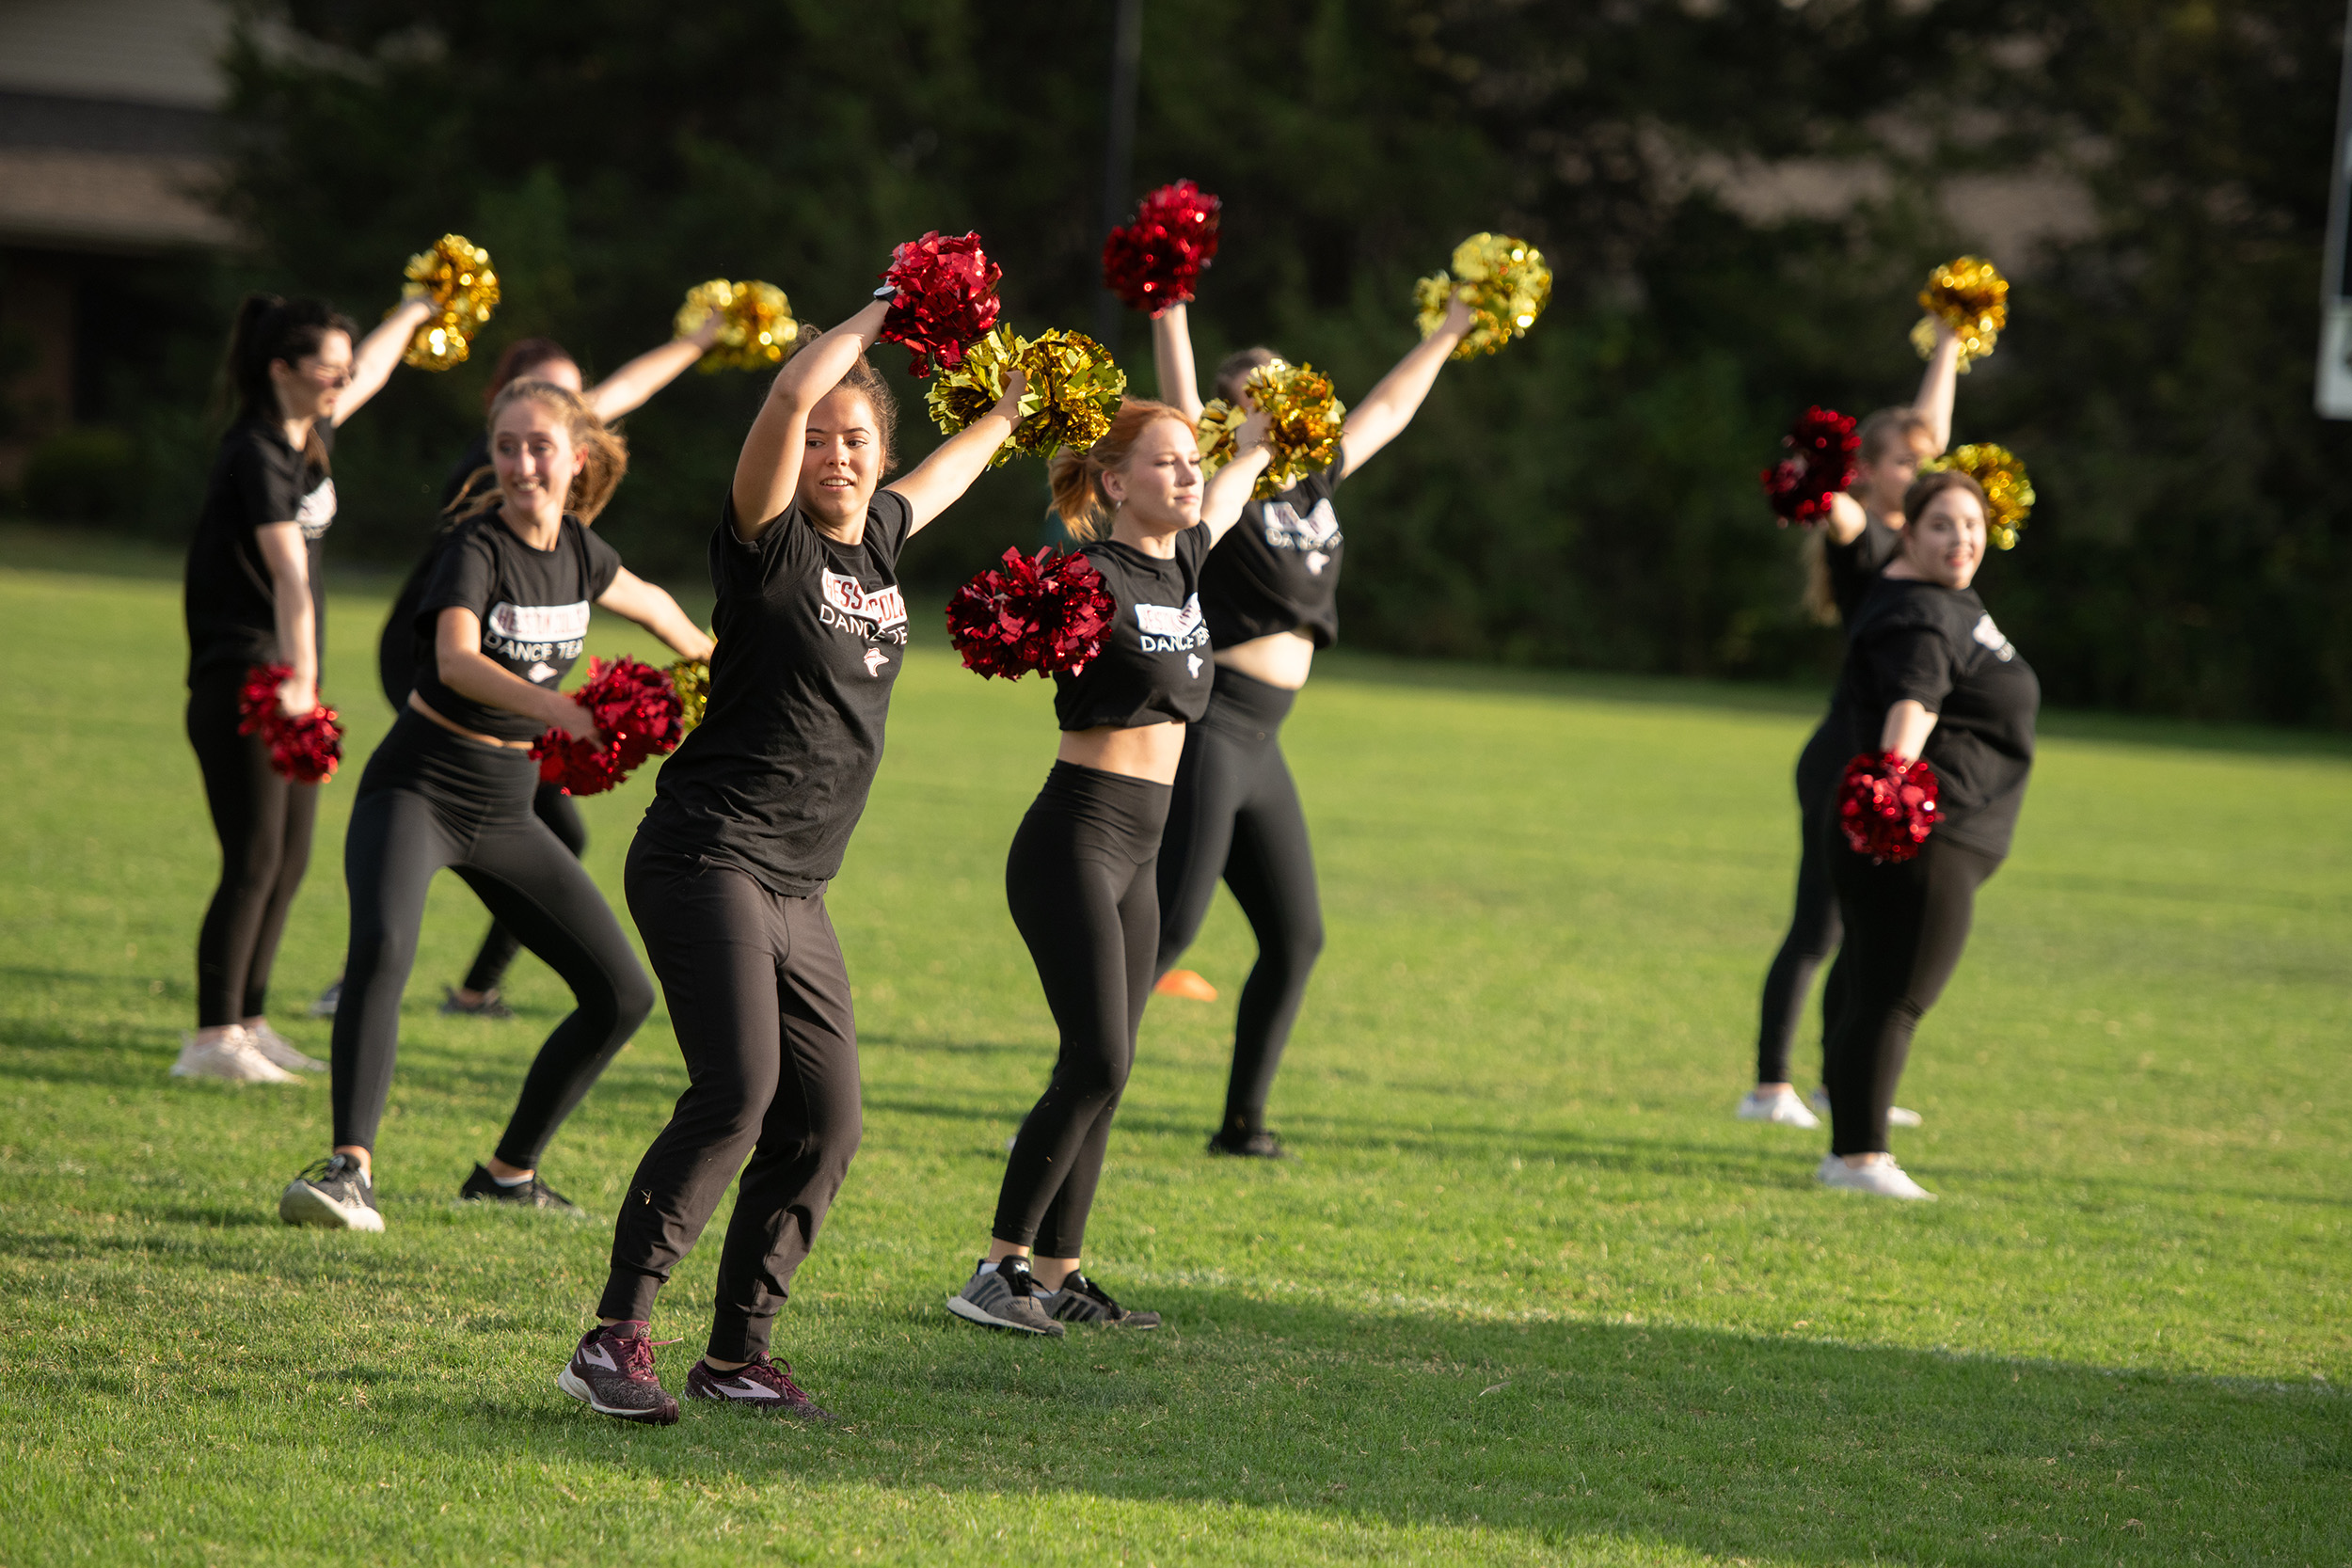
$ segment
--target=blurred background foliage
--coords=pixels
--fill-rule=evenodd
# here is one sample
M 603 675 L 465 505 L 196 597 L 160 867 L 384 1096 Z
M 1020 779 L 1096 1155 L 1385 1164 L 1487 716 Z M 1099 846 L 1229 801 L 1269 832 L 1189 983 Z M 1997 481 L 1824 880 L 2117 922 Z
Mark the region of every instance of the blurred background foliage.
M 1755 483 L 1792 415 L 1812 401 L 1858 413 L 1911 396 L 1920 367 L 1905 338 L 1927 267 L 1964 249 L 1987 250 L 2016 280 L 2010 331 L 1962 386 L 1955 439 L 2004 441 L 2028 461 L 2042 500 L 2022 546 L 1987 567 L 1982 592 L 2060 704 L 2352 727 L 2352 437 L 2310 409 L 2343 8 L 2334 0 L 1147 0 L 1135 191 L 1188 175 L 1225 198 L 1224 245 L 1193 314 L 1202 360 L 1256 341 L 1328 371 L 1352 400 L 1414 341 L 1408 286 L 1476 229 L 1521 232 L 1552 258 L 1559 289 L 1538 330 L 1498 357 L 1449 368 L 1419 422 L 1345 490 L 1344 639 L 1392 653 L 1777 679 L 1832 669 L 1836 641 L 1799 610 L 1801 540 L 1774 530 Z M 334 556 L 404 563 L 428 531 L 437 483 L 477 425 L 489 363 L 514 336 L 556 335 L 597 375 L 661 339 L 684 288 L 712 275 L 772 279 L 819 325 L 856 308 L 898 239 L 976 228 L 1005 268 L 1009 318 L 1023 329 L 1094 324 L 1111 7 L 1097 0 L 764 0 L 694 8 L 608 0 L 296 0 L 253 7 L 230 64 L 236 176 L 224 200 L 259 244 L 247 260 L 126 272 L 116 329 L 142 344 L 109 394 L 111 428 L 25 476 L 31 509 L 185 536 L 215 433 L 203 406 L 228 305 L 248 284 L 328 295 L 368 321 L 392 301 L 405 255 L 453 228 L 493 251 L 506 299 L 471 364 L 442 377 L 405 372 L 342 436 Z M 694 585 L 736 449 L 766 378 L 691 374 L 628 420 L 635 469 L 603 526 L 641 571 Z M 1042 472 L 1013 464 L 909 553 L 910 580 L 943 587 L 1041 530 Z M 933 438 L 897 349 L 879 356 L 903 390 L 909 462 Z M 1116 346 L 1140 391 L 1152 385 L 1144 322 L 1127 316 Z

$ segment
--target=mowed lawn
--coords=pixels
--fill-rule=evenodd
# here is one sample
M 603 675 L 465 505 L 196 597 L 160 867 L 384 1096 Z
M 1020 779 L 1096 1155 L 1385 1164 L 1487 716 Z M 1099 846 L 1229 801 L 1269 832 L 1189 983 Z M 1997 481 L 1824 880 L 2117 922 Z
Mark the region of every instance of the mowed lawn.
M 596 1216 L 581 1224 L 457 1206 L 564 993 L 532 958 L 515 971 L 516 1022 L 439 1016 L 485 919 L 453 877 L 436 884 L 378 1162 L 384 1236 L 292 1231 L 275 1218 L 278 1187 L 327 1143 L 327 1091 L 167 1080 L 191 1009 L 192 940 L 218 864 L 182 724 L 180 593 L 168 561 L 0 534 L 0 1562 L 2275 1562 L 2352 1561 L 2352 748 L 2312 738 L 2054 719 L 2012 861 L 1984 894 L 1967 962 L 1921 1034 L 1901 1098 L 1928 1118 L 1897 1150 L 1941 1203 L 1911 1206 L 1823 1193 L 1810 1180 L 1826 1139 L 1730 1118 L 1750 1072 L 1756 987 L 1785 918 L 1795 856 L 1788 770 L 1816 706 L 1800 695 L 1332 660 L 1297 706 L 1289 746 L 1317 838 L 1330 935 L 1275 1102 L 1296 1160 L 1273 1166 L 1206 1159 L 1248 934 L 1224 899 L 1193 958 L 1226 1000 L 1152 1004 L 1089 1243 L 1093 1271 L 1171 1326 L 1035 1343 L 979 1334 L 941 1311 L 984 1243 L 1007 1137 L 1044 1080 L 1054 1035 L 1001 895 L 1003 852 L 1053 753 L 1047 691 L 963 673 L 927 615 L 898 689 L 888 757 L 832 903 L 857 987 L 868 1113 L 865 1147 L 780 1328 L 778 1351 L 843 1421 L 823 1431 L 699 1407 L 664 1431 L 593 1418 L 551 1386 L 600 1286 L 614 1204 L 685 1075 L 659 1010 L 553 1145 L 546 1174 Z M 362 763 L 389 720 L 373 679 L 381 585 L 335 597 L 327 690 L 353 726 L 272 998 L 278 1026 L 322 1055 L 327 1033 L 304 1008 L 342 959 L 341 838 Z M 666 1292 L 655 1329 L 674 1389 L 702 1344 L 718 1227 Z M 594 873 L 611 895 L 651 781 L 588 802 Z M 644 638 L 600 616 L 592 648 L 649 652 Z

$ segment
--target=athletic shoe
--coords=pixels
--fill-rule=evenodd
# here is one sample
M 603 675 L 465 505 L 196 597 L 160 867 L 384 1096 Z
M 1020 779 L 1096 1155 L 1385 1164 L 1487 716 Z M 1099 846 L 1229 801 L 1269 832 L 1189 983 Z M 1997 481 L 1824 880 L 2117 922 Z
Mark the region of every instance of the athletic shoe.
M 286 1084 L 299 1081 L 262 1053 L 244 1027 L 233 1027 L 210 1044 L 199 1044 L 194 1034 L 183 1035 L 183 1050 L 169 1072 L 172 1077 L 210 1078 L 228 1082 Z
M 1768 1095 L 1763 1090 L 1753 1090 L 1741 1099 L 1736 1112 L 1737 1119 L 1766 1122 L 1808 1130 L 1818 1128 L 1820 1123 L 1791 1087 L 1784 1086 Z
M 1206 1151 L 1213 1155 L 1268 1160 L 1283 1160 L 1293 1157 L 1275 1134 L 1263 1131 L 1246 1132 L 1220 1131 L 1208 1140 Z
M 777 1363 L 763 1354 L 739 1369 L 722 1372 L 699 1358 L 690 1372 L 686 1387 L 687 1400 L 710 1401 L 791 1415 L 813 1420 L 833 1420 L 832 1414 L 817 1404 L 793 1380 L 789 1363 Z
M 510 1020 L 516 1016 L 502 1000 L 500 991 L 495 989 L 483 994 L 477 1002 L 469 1003 L 462 999 L 455 989 L 445 986 L 445 1000 L 438 1009 L 443 1015 L 477 1017 L 495 1020 Z
M 1066 1330 L 1043 1309 L 1026 1258 L 1008 1257 L 993 1266 L 983 1259 L 964 1288 L 946 1302 L 949 1313 L 979 1325 L 1043 1337 L 1062 1338 Z
M 471 1175 L 461 1187 L 458 1198 L 468 1201 L 484 1200 L 557 1212 L 575 1217 L 584 1217 L 586 1212 L 549 1187 L 535 1174 L 522 1181 L 510 1185 L 502 1182 L 483 1164 L 477 1163 Z
M 310 1006 L 310 1016 L 319 1019 L 331 1019 L 335 1016 L 340 1001 L 343 979 L 340 975 L 326 988 Z
M 286 1224 L 376 1232 L 384 1230 L 383 1217 L 374 1203 L 371 1180 L 358 1160 L 338 1153 L 305 1169 L 281 1194 L 279 1214 Z
M 1890 1106 L 1888 1114 L 1889 1127 L 1916 1128 L 1922 1125 L 1924 1119 L 1916 1111 L 1899 1106 Z M 1809 1097 L 1812 1107 L 1823 1115 L 1828 1115 L 1831 1110 L 1830 1099 L 1825 1087 L 1817 1087 Z
M 246 1039 L 262 1056 L 274 1065 L 289 1071 L 327 1072 L 329 1063 L 307 1055 L 265 1022 L 257 1026 L 246 1025 Z
M 1840 1157 L 1827 1156 L 1816 1175 L 1824 1185 L 1836 1189 L 1910 1200 L 1934 1201 L 1937 1196 L 1919 1186 L 1891 1159 L 1858 1167 L 1848 1165 Z
M 1200 1002 L 1215 1002 L 1218 995 L 1216 989 L 1197 972 L 1181 969 L 1169 971 L 1156 981 L 1152 989 L 1154 994 L 1166 995 Z
M 582 1337 L 569 1362 L 556 1379 L 558 1388 L 600 1414 L 625 1420 L 649 1424 L 673 1424 L 679 1418 L 677 1401 L 662 1388 L 654 1366 L 653 1347 L 641 1325 L 629 1325 L 636 1331 L 624 1333 L 619 1326 L 599 1325 Z
M 1050 1317 L 1057 1321 L 1145 1330 L 1160 1327 L 1163 1320 L 1158 1312 L 1125 1308 L 1080 1271 L 1072 1271 L 1058 1290 L 1041 1294 L 1041 1303 Z

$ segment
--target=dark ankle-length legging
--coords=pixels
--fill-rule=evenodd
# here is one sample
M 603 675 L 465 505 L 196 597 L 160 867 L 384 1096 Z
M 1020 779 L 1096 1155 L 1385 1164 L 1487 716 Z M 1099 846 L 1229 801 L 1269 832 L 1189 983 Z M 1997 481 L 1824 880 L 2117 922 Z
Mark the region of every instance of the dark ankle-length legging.
M 1016 833 L 1007 862 L 1007 894 L 1011 915 L 1033 958 L 1059 1035 L 1059 1050 L 1049 1085 L 1021 1126 L 1004 1177 L 991 1235 L 1051 1258 L 1078 1258 L 1117 1108 L 1131 1070 L 1139 1026 L 1152 984 L 1159 927 L 1154 863 L 1171 792 L 1167 785 L 1057 761 Z
M 355 805 L 344 849 L 350 905 L 350 945 L 332 1038 L 332 1092 L 336 1145 L 373 1148 L 395 1065 L 401 996 L 413 964 L 428 883 L 443 867 L 455 870 L 496 916 L 571 987 L 577 1006 L 550 1033 L 530 1069 L 495 1157 L 517 1167 L 535 1168 L 550 1137 L 652 1008 L 652 988 L 610 908 L 582 865 L 529 809 L 537 769 L 525 753 L 456 737 L 413 712 L 403 714 L 369 763 Z
M 1271 1087 L 1325 937 L 1312 853 L 1300 801 L 1279 745 L 1279 728 L 1296 694 L 1219 666 L 1206 716 L 1187 732 L 1160 853 L 1157 882 L 1161 925 L 1154 975 L 1169 971 L 1196 938 L 1220 877 L 1232 892 L 1258 942 L 1260 952 L 1239 997 L 1232 1060 L 1222 1128 L 1228 1134 L 1263 1132 Z
M 212 820 L 222 849 L 223 874 L 203 918 L 197 947 L 199 1027 L 218 1027 L 262 1015 L 275 957 L 293 900 L 307 870 L 317 808 L 318 787 L 289 781 L 273 771 L 263 739 L 237 734 L 243 669 L 203 671 L 193 681 L 184 721 L 198 760 Z
M 641 835 L 632 845 L 627 867 L 627 896 L 663 990 L 691 1080 L 669 1122 L 643 1157 L 622 1204 L 599 1317 L 648 1320 L 657 1293 L 702 1233 L 731 1180 L 741 1180 L 719 1262 L 709 1355 L 746 1361 L 769 1350 L 774 1322 L 844 1180 L 862 1136 L 860 1081 L 851 993 L 840 948 L 820 895 L 798 897 L 770 892 L 741 869 L 659 849 Z
M 533 794 L 532 811 L 577 859 L 583 858 L 589 836 L 574 800 L 562 785 L 541 782 Z M 522 944 L 510 929 L 495 918 L 462 984 L 465 990 L 480 994 L 496 990 Z
M 1800 833 L 1800 859 L 1792 920 L 1766 975 L 1761 1001 L 1756 1083 L 1789 1083 L 1791 1051 L 1816 972 L 1840 943 L 1842 929 L 1819 826 L 1828 799 L 1851 753 L 1840 726 L 1824 718 L 1800 753 L 1795 775 Z M 1832 1004 L 1825 998 L 1823 1012 L 1824 1048 Z
M 1912 861 L 1877 865 L 1838 840 L 1823 845 L 1847 933 L 1830 986 L 1834 1008 L 1824 1071 L 1833 1117 L 1832 1152 L 1840 1155 L 1887 1151 L 1887 1119 L 1916 1026 L 1954 974 L 1968 937 L 1976 892 L 2000 866 L 1996 859 L 1933 835 Z M 1824 832 L 1837 832 L 1824 816 Z

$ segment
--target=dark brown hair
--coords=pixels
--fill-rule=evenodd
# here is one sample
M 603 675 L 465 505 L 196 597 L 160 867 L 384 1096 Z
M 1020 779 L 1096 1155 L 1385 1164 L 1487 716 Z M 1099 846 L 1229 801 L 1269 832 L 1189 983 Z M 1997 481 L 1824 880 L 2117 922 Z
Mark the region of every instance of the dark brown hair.
M 1281 356 L 1268 347 L 1259 345 L 1238 350 L 1225 356 L 1218 364 L 1213 382 L 1214 395 L 1223 398 L 1230 404 L 1238 404 L 1240 394 L 1250 372 L 1262 366 L 1278 361 Z
M 219 377 L 220 400 L 232 405 L 237 424 L 282 417 L 269 369 L 274 362 L 293 363 L 317 353 L 326 334 L 337 331 L 357 341 L 357 324 L 324 301 L 255 293 L 246 294 L 237 307 Z M 328 467 L 325 444 L 314 430 L 304 451 L 310 468 L 324 474 Z
M 511 383 L 528 377 L 532 372 L 550 363 L 564 362 L 578 365 L 577 359 L 558 342 L 547 338 L 535 337 L 517 340 L 508 344 L 501 355 L 484 394 L 485 412 Z
M 888 475 L 897 466 L 896 431 L 898 411 L 896 398 L 887 382 L 862 354 L 828 395 L 833 391 L 850 390 L 865 398 L 872 411 L 881 451 L 879 473 Z M 807 328 L 803 327 L 803 342 L 810 335 Z
M 1070 534 L 1082 543 L 1098 539 L 1103 523 L 1116 511 L 1101 482 L 1104 471 L 1123 467 L 1142 432 L 1160 420 L 1172 420 L 1198 439 L 1197 423 L 1172 405 L 1153 401 L 1126 399 L 1104 436 L 1083 451 L 1068 446 L 1057 451 L 1049 464 L 1049 476 L 1055 506 Z
M 1976 499 L 1982 514 L 1989 521 L 1991 510 L 1988 499 L 1979 483 L 1972 476 L 1959 469 L 1943 469 L 1921 475 L 1905 490 L 1902 508 L 1906 522 L 1916 517 L 1935 496 L 1951 489 L 1962 489 Z

